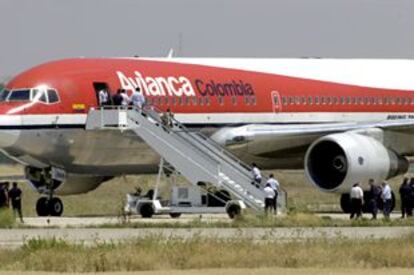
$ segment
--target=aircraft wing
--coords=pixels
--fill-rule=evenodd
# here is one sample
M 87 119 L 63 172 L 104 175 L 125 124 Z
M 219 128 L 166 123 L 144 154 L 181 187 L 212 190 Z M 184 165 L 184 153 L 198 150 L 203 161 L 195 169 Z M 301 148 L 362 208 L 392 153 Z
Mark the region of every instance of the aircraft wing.
M 319 138 L 323 136 L 335 133 L 347 132 L 352 131 L 372 136 L 381 139 L 383 135 L 392 134 L 395 132 L 414 133 L 414 119 L 408 119 L 406 120 L 393 120 L 377 122 L 363 123 L 353 122 L 355 123 L 330 123 L 277 125 L 273 124 L 252 124 L 239 127 L 229 128 L 224 128 L 213 135 L 213 139 L 235 151 L 241 150 L 245 150 L 249 153 L 256 156 L 271 158 L 275 156 L 280 157 L 303 156 L 310 144 Z M 382 135 L 377 137 L 378 134 Z

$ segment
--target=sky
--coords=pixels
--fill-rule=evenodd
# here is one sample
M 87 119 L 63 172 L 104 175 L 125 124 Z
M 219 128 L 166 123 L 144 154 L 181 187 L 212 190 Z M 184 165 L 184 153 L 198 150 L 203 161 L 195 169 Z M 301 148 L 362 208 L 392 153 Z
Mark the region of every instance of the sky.
M 7 79 L 18 73 L 35 65 L 52 60 L 70 57 L 115 57 L 139 55 L 155 57 L 166 56 L 170 48 L 174 49 L 176 55 L 184 57 L 309 57 L 344 58 L 414 58 L 414 15 L 414 1 L 408 0 L 270 0 L 204 0 L 69 0 L 0 0 L 0 79 Z

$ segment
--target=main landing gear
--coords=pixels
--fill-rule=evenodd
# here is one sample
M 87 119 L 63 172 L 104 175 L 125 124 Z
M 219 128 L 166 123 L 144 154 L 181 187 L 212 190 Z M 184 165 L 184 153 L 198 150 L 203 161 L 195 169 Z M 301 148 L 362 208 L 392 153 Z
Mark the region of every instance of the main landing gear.
M 39 217 L 40 216 L 56 216 L 58 217 L 62 215 L 64 207 L 62 202 L 60 198 L 54 197 L 48 198 L 50 197 L 42 197 L 40 198 L 39 198 L 36 204 L 36 211 Z
M 50 168 L 43 169 L 39 169 L 27 167 L 26 172 L 27 177 L 31 182 L 43 196 L 39 198 L 36 204 L 36 211 L 39 216 L 61 216 L 64 209 L 62 201 L 60 198 L 54 196 L 54 192 L 62 183 L 64 176 L 64 171 L 56 169 Z M 55 179 L 60 175 L 61 180 Z

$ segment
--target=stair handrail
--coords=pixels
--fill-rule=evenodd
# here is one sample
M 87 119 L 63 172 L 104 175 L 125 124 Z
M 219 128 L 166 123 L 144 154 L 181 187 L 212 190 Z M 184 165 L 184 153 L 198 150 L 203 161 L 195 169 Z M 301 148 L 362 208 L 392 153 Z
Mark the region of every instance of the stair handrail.
M 208 142 L 213 145 L 216 149 L 218 149 L 224 154 L 244 168 L 248 171 L 252 171 L 252 166 L 249 165 L 241 160 L 222 145 L 217 142 L 211 138 L 199 131 L 191 131 L 179 121 L 176 118 L 172 117 L 170 119 L 172 120 L 174 124 L 178 125 L 180 129 L 181 129 L 186 133 L 192 133 L 196 134 L 204 140 Z M 146 115 L 150 115 L 152 119 L 156 119 L 158 118 L 154 118 L 150 112 L 146 112 L 145 109 L 151 109 L 149 110 L 154 111 L 158 114 L 161 114 L 165 112 L 163 111 L 154 105 L 150 104 L 146 104 L 143 109 L 136 107 L 135 108 L 136 111 L 141 111 L 145 113 Z M 286 197 L 287 196 L 287 192 L 284 188 L 279 185 L 280 190 L 284 192 Z M 268 179 L 268 177 L 262 175 L 262 179 L 266 182 Z

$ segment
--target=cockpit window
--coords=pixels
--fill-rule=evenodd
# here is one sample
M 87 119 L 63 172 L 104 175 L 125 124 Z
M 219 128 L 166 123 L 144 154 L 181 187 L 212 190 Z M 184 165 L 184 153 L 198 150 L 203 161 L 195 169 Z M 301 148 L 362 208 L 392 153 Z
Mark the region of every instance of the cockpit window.
M 59 96 L 57 91 L 53 89 L 41 88 L 36 88 L 32 89 L 14 89 L 10 91 L 8 90 L 4 90 L 0 92 L 0 102 L 20 101 L 42 102 L 46 104 L 52 104 L 60 101 Z
M 12 90 L 10 94 L 7 99 L 7 101 L 30 101 L 30 90 L 28 89 L 24 89 L 20 90 Z
M 7 98 L 10 92 L 10 91 L 5 89 L 1 91 L 0 94 L 0 102 L 2 102 L 6 101 Z
M 32 92 L 32 101 L 38 101 L 42 102 L 47 103 L 47 100 L 45 90 L 41 89 L 33 89 Z
M 56 91 L 51 89 L 48 89 L 47 91 L 49 102 L 50 103 L 55 103 L 59 101 L 59 98 Z

